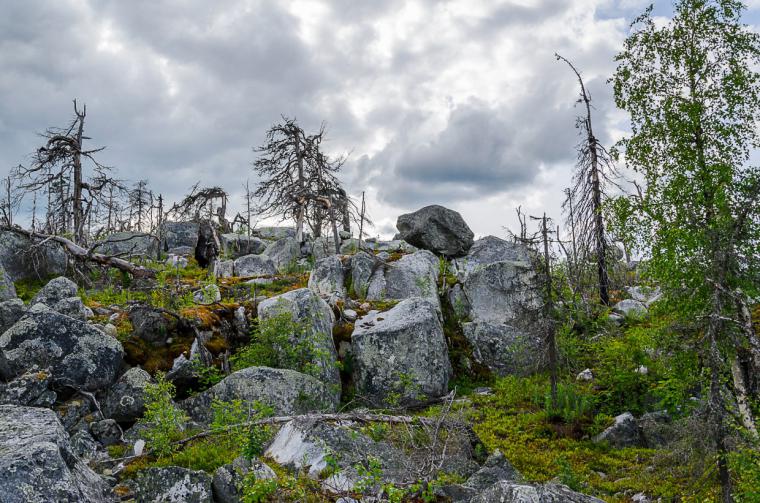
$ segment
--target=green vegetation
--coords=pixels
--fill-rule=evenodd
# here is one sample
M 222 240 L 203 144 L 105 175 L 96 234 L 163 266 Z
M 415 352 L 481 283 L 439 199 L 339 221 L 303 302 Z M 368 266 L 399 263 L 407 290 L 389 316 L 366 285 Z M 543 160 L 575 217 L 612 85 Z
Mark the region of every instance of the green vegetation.
M 160 458 L 170 456 L 176 449 L 175 442 L 181 439 L 188 417 L 173 402 L 175 390 L 174 385 L 166 380 L 163 373 L 158 372 L 155 376 L 155 383 L 147 383 L 145 390 L 145 413 L 140 422 L 147 426 L 144 434 L 148 447 Z

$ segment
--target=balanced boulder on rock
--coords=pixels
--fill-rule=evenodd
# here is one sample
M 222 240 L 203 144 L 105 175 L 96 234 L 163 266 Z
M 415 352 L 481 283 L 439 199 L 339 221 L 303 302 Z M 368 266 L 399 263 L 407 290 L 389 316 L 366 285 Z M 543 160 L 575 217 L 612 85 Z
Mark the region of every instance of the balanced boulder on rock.
M 411 213 L 399 216 L 397 222 L 400 238 L 416 247 L 431 251 L 439 255 L 454 257 L 465 255 L 473 244 L 474 234 L 464 221 L 459 213 L 438 205 L 431 205 Z
M 439 270 L 437 258 L 430 251 L 422 250 L 409 255 L 405 255 L 396 261 L 387 263 L 375 269 L 370 279 L 367 289 L 367 300 L 401 300 L 416 297 L 424 298 L 439 308 L 439 301 L 437 289 L 438 274 Z

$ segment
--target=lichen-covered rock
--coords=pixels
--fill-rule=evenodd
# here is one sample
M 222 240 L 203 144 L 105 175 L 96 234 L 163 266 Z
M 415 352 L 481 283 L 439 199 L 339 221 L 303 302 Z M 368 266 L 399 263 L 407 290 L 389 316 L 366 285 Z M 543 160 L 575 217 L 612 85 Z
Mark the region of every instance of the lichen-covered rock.
M 268 276 L 277 274 L 277 269 L 275 264 L 269 256 L 263 255 L 247 255 L 237 258 L 234 262 L 234 275 L 239 277 L 262 276 Z
M 360 251 L 353 256 L 350 261 L 351 273 L 351 294 L 358 298 L 365 299 L 368 293 L 370 279 L 376 267 L 379 266 L 379 261 L 372 255 L 364 251 Z
M 266 226 L 264 227 L 260 227 L 252 230 L 252 234 L 262 239 L 274 241 L 286 238 L 295 238 L 295 228 L 289 227 Z
M 196 471 L 174 466 L 162 468 L 149 468 L 140 472 L 133 483 L 134 491 L 138 501 L 156 503 L 209 503 L 213 501 L 211 476 L 202 471 Z
M 241 489 L 244 478 L 248 477 L 257 480 L 268 480 L 277 478 L 276 473 L 266 464 L 258 460 L 249 460 L 243 457 L 238 457 L 230 464 L 219 467 L 214 473 L 213 477 L 212 486 L 214 499 L 216 503 L 239 503 L 242 499 L 242 493 Z
M 640 317 L 646 315 L 648 311 L 647 306 L 643 302 L 632 299 L 624 299 L 613 306 L 613 310 L 626 316 Z
M 14 283 L 10 276 L 6 272 L 4 268 L 0 264 L 0 302 L 15 299 L 17 297 Z
M 528 317 L 531 312 L 536 310 L 540 305 L 540 298 L 534 269 L 528 263 L 507 261 L 499 261 L 494 263 L 481 265 L 470 272 L 463 284 L 463 291 L 469 306 L 469 318 L 473 321 L 484 321 L 494 323 L 505 323 L 519 326 L 521 321 Z
M 418 248 L 400 239 L 396 239 L 389 241 L 379 241 L 371 239 L 365 242 L 367 248 L 371 251 L 377 252 L 402 253 L 413 253 L 419 250 Z
M 0 336 L 0 350 L 4 355 L 7 367 L 4 372 L 0 367 L 0 371 L 6 379 L 22 373 L 34 367 L 50 367 L 53 377 L 53 382 L 58 385 L 74 386 L 89 391 L 99 390 L 111 384 L 114 380 L 123 358 L 123 350 L 121 344 L 115 339 L 106 335 L 88 324 L 53 311 L 40 309 L 35 306 L 15 324 Z
M 603 500 L 576 492 L 563 485 L 551 484 L 538 485 L 534 486 L 516 483 L 509 481 L 499 481 L 472 499 L 469 503 L 491 503 L 495 502 L 506 503 L 604 503 Z
M 99 503 L 112 501 L 107 484 L 76 456 L 66 432 L 53 411 L 43 408 L 0 405 L 0 499 L 5 503 L 54 502 L 70 501 Z
M 49 281 L 30 301 L 30 307 L 38 304 L 42 304 L 57 312 L 76 319 L 83 320 L 93 316 L 92 311 L 84 305 L 82 301 L 78 296 L 78 287 L 74 282 L 65 277 L 58 277 Z
M 112 445 L 121 441 L 122 431 L 114 419 L 104 419 L 103 420 L 93 421 L 90 425 L 90 432 L 96 440 L 105 446 Z
M 593 442 L 606 442 L 611 446 L 617 448 L 621 448 L 637 446 L 643 446 L 643 439 L 641 430 L 635 418 L 630 412 L 626 412 L 615 417 L 615 421 L 613 425 L 606 429 L 601 433 L 593 438 Z
M 30 238 L 9 230 L 0 230 L 0 263 L 11 281 L 46 278 L 50 276 L 65 274 L 67 266 L 67 255 L 58 244 L 50 242 L 41 245 L 31 242 Z
M 462 330 L 472 349 L 473 358 L 479 363 L 487 367 L 493 372 L 499 375 L 524 375 L 536 370 L 540 366 L 542 353 L 540 338 L 528 332 L 503 323 L 478 322 L 467 322 L 462 324 Z
M 453 372 L 448 358 L 448 351 L 438 311 L 433 304 L 423 298 L 411 298 L 401 302 L 386 312 L 372 311 L 356 322 L 351 338 L 354 370 L 353 375 L 357 393 L 376 405 L 386 405 L 390 402 L 411 403 L 426 398 L 438 397 L 446 393 L 448 381 Z
M 120 422 L 130 422 L 135 421 L 143 415 L 145 408 L 145 391 L 146 385 L 152 381 L 151 376 L 144 370 L 138 367 L 134 367 L 126 371 L 122 376 L 121 375 L 109 390 L 107 396 L 102 405 L 102 409 L 105 416 Z
M 399 238 L 419 248 L 431 251 L 437 254 L 452 257 L 465 255 L 473 244 L 474 234 L 464 221 L 459 213 L 438 205 L 431 205 L 411 213 L 399 216 L 396 225 L 399 231 Z
M 155 258 L 158 254 L 159 246 L 158 240 L 153 236 L 145 233 L 137 232 L 118 232 L 108 236 L 97 244 L 96 252 L 112 255 L 131 257 L 139 256 Z
M 315 261 L 318 261 L 326 257 L 337 254 L 334 241 L 331 236 L 321 236 L 310 242 L 309 251 Z
M 292 267 L 300 258 L 301 252 L 299 243 L 293 237 L 287 237 L 278 240 L 268 245 L 263 254 L 271 259 L 277 271 L 283 272 Z
M 128 316 L 133 328 L 133 336 L 158 346 L 164 345 L 170 333 L 174 320 L 170 320 L 168 316 L 163 313 L 148 306 L 137 305 L 131 308 L 128 313 Z
M 659 287 L 633 286 L 625 288 L 633 300 L 643 303 L 647 307 L 658 300 L 662 297 L 662 293 Z
M 258 237 L 235 233 L 228 233 L 220 235 L 221 244 L 224 255 L 233 259 L 241 256 L 253 254 L 262 254 L 266 248 L 267 244 Z
M 0 382 L 0 404 L 5 404 L 26 406 L 49 407 L 54 404 L 56 397 L 56 393 L 50 390 L 51 375 L 49 371 L 34 369 L 6 383 Z
M 240 400 L 250 403 L 260 401 L 274 408 L 276 414 L 286 415 L 318 411 L 334 411 L 339 403 L 339 393 L 314 377 L 288 369 L 275 369 L 267 367 L 251 367 L 233 373 L 207 390 L 183 401 L 179 404 L 193 419 L 202 423 L 209 423 L 212 418 L 211 402 L 215 399 L 225 401 Z
M 9 328 L 19 320 L 26 312 L 26 307 L 21 299 L 13 299 L 0 302 L 0 334 Z
M 345 274 L 343 265 L 338 256 L 333 255 L 317 261 L 309 276 L 308 287 L 317 293 L 325 296 L 336 295 L 344 299 L 347 293 L 345 285 Z
M 661 448 L 677 440 L 682 430 L 672 423 L 672 419 L 668 412 L 663 410 L 643 414 L 637 421 L 641 432 L 644 446 L 651 449 Z
M 530 264 L 532 260 L 532 253 L 525 245 L 504 240 L 500 238 L 490 235 L 476 240 L 465 257 L 458 258 L 452 261 L 452 265 L 460 281 L 465 281 L 468 274 L 483 266 L 500 262 L 518 262 Z
M 339 392 L 340 388 L 340 377 L 338 367 L 337 353 L 333 342 L 332 331 L 334 320 L 333 312 L 324 300 L 311 290 L 306 288 L 291 291 L 262 301 L 258 306 L 258 319 L 262 322 L 283 313 L 288 313 L 291 317 L 302 329 L 298 333 L 290 334 L 290 342 L 295 346 L 305 347 L 312 357 L 309 362 L 302 362 L 314 367 L 313 375 Z
M 161 231 L 162 241 L 161 245 L 162 249 L 166 251 L 182 247 L 189 247 L 194 251 L 198 243 L 200 228 L 199 222 L 163 222 Z
M 199 304 L 207 305 L 216 303 L 220 302 L 222 298 L 220 288 L 215 284 L 209 284 L 194 292 L 193 295 L 193 301 Z
M 217 259 L 214 263 L 213 269 L 213 273 L 214 277 L 219 278 L 228 278 L 234 276 L 234 260 L 221 260 Z
M 439 269 L 438 259 L 430 251 L 422 250 L 409 255 L 405 255 L 396 261 L 387 263 L 376 269 L 371 277 L 367 293 L 367 300 L 401 300 L 414 297 L 420 297 L 426 299 L 439 308 L 440 302 L 437 291 L 437 285 Z

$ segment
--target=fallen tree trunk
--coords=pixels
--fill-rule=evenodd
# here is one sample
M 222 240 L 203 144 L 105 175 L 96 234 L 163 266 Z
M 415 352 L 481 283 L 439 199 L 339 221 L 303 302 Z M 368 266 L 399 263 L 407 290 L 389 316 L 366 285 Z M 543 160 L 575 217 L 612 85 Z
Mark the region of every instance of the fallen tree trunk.
M 92 249 L 87 249 L 66 238 L 55 235 L 48 235 L 26 230 L 16 226 L 2 228 L 5 230 L 17 233 L 25 236 L 31 239 L 39 239 L 41 244 L 50 241 L 56 242 L 61 245 L 65 252 L 77 260 L 84 262 L 90 262 L 118 269 L 131 275 L 137 278 L 153 278 L 157 274 L 154 270 L 134 264 L 124 259 L 96 252 Z

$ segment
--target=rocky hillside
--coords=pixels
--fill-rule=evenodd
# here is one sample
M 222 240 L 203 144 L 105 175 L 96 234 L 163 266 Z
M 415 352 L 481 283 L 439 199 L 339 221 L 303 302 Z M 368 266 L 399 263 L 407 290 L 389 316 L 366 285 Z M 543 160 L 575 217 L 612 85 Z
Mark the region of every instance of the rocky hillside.
M 332 237 L 296 242 L 292 228 L 259 228 L 251 235 L 217 233 L 208 222 L 169 222 L 161 238 L 127 233 L 111 236 L 99 245 L 99 252 L 122 256 L 158 272 L 155 278 L 134 279 L 107 269 L 92 268 L 87 276 L 72 275 L 64 252 L 54 243 L 35 245 L 12 231 L 0 232 L 0 261 L 3 281 L 0 308 L 0 496 L 2 502 L 105 501 L 227 502 L 246 501 L 340 501 L 571 502 L 668 500 L 690 494 L 687 465 L 678 465 L 678 419 L 662 410 L 652 391 L 675 363 L 649 343 L 659 318 L 648 310 L 659 298 L 656 289 L 635 286 L 635 271 L 619 264 L 628 289 L 619 289 L 616 309 L 583 317 L 565 328 L 559 410 L 548 407 L 545 347 L 540 314 L 543 303 L 533 250 L 491 235 L 477 240 L 458 213 L 433 205 L 397 219 L 399 233 L 393 241 L 361 240 L 342 232 L 337 254 Z

